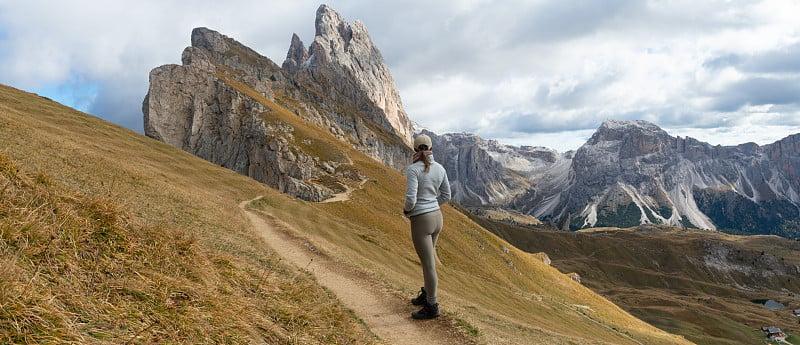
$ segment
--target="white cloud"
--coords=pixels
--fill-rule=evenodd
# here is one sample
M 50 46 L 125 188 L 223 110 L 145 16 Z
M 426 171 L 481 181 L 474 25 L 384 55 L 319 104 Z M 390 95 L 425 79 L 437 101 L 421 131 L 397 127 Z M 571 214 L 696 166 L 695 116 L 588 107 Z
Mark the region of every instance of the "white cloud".
M 645 119 L 667 128 L 681 128 L 696 135 L 740 132 L 726 137 L 774 140 L 800 123 L 800 80 L 800 27 L 795 22 L 800 3 L 790 0 L 640 1 L 636 0 L 594 1 L 517 0 L 401 1 L 332 0 L 327 3 L 349 21 L 363 21 L 394 75 L 410 118 L 438 132 L 473 131 L 482 136 L 523 144 L 564 147 L 567 142 L 579 143 L 605 119 Z M 147 89 L 147 75 L 152 68 L 168 63 L 180 63 L 180 53 L 188 44 L 192 27 L 206 26 L 236 39 L 281 64 L 294 31 L 308 44 L 313 40 L 314 16 L 319 3 L 307 0 L 272 2 L 249 0 L 222 2 L 206 0 L 190 4 L 177 1 L 100 1 L 82 0 L 66 2 L 0 0 L 0 82 L 32 91 L 52 92 L 76 107 L 80 101 L 93 114 L 141 131 L 141 102 Z
M 738 125 L 727 127 L 711 128 L 707 129 L 699 128 L 664 128 L 671 136 L 691 137 L 713 145 L 732 146 L 749 142 L 753 142 L 760 145 L 771 144 L 790 135 L 800 133 L 800 126 L 772 126 L 757 124 L 750 124 L 746 125 Z
M 414 109 L 414 113 L 409 114 L 411 119 L 435 132 L 442 133 L 454 130 L 454 122 L 462 125 L 457 131 L 474 131 L 479 128 L 479 124 L 486 116 L 483 109 L 475 109 L 483 106 L 488 94 L 487 86 L 459 75 L 441 76 L 421 80 L 419 84 L 407 89 L 401 95 L 407 110 Z
M 505 137 L 496 138 L 499 142 L 510 145 L 521 146 L 525 145 L 532 146 L 537 146 L 530 143 L 548 143 L 537 145 L 542 146 L 558 151 L 557 152 L 563 153 L 572 150 L 576 150 L 582 145 L 591 137 L 595 130 L 593 129 L 587 129 L 585 130 L 577 130 L 549 133 L 520 133 Z

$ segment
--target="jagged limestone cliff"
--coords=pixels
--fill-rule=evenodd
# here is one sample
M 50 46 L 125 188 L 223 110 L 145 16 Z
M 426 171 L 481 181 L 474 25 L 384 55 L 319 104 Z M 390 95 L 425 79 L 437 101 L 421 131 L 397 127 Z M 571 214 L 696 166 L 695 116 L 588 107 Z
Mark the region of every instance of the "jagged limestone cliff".
M 298 37 L 294 35 L 284 68 L 240 43 L 213 30 L 198 28 L 192 31 L 192 44 L 182 53 L 182 65 L 164 65 L 151 70 L 150 87 L 143 103 L 144 127 L 147 135 L 268 184 L 282 191 L 306 200 L 321 201 L 359 181 L 363 176 L 349 168 L 349 157 L 318 146 L 313 137 L 305 136 L 293 126 L 291 117 L 299 117 L 329 132 L 340 140 L 351 145 L 393 168 L 402 169 L 407 163 L 410 151 L 407 144 L 411 140 L 410 125 L 387 67 L 362 25 L 358 23 L 352 27 L 330 8 L 322 5 L 317 12 L 317 34 L 309 56 Z M 333 52 L 321 48 L 322 42 L 340 42 L 343 48 Z M 288 61 L 304 61 L 295 67 Z
M 356 109 L 366 115 L 369 120 L 400 137 L 410 146 L 413 132 L 413 127 L 404 110 L 392 76 L 379 50 L 372 42 L 365 26 L 359 20 L 351 25 L 328 6 L 322 4 L 317 11 L 315 24 L 316 34 L 313 42 L 307 51 L 298 35 L 293 35 L 290 48 L 282 67 L 290 75 L 322 92 L 334 100 Z M 347 118 L 338 119 L 340 125 L 348 126 Z

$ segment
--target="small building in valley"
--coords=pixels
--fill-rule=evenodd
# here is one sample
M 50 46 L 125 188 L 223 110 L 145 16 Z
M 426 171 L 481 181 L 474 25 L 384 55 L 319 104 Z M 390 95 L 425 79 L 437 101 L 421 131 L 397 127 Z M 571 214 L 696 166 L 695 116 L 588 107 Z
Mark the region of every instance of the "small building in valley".
M 772 339 L 779 338 L 785 338 L 786 336 L 782 331 L 780 328 L 772 326 L 768 326 L 766 327 L 762 327 L 761 329 L 765 334 L 768 338 Z

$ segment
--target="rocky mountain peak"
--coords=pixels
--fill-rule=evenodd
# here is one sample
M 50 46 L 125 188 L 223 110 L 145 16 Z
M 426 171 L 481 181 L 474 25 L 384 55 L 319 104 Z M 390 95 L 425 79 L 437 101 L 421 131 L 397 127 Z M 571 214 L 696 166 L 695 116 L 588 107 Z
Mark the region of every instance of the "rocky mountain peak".
M 765 146 L 770 155 L 774 159 L 781 158 L 800 157 L 800 134 L 793 134 L 771 144 Z
M 584 146 L 579 150 L 579 154 L 584 153 L 595 155 L 597 150 L 612 154 L 619 155 L 620 159 L 646 155 L 653 153 L 669 151 L 673 149 L 675 139 L 671 137 L 668 133 L 656 125 L 650 122 L 642 120 L 606 120 L 602 124 Z
M 636 129 L 655 132 L 659 132 L 663 130 L 655 124 L 648 121 L 642 120 L 622 120 L 608 119 L 603 122 L 599 128 L 599 130 L 627 130 Z
M 606 141 L 621 140 L 624 136 L 629 135 L 639 136 L 643 135 L 652 136 L 669 136 L 666 132 L 656 125 L 650 122 L 642 120 L 605 120 L 593 135 L 590 143 L 601 141 Z
M 608 120 L 601 125 L 590 139 L 578 151 L 561 154 L 542 147 L 513 147 L 467 133 L 432 135 L 436 153 L 444 151 L 443 159 L 456 200 L 464 206 L 501 207 L 529 214 L 565 229 L 608 226 L 627 227 L 653 223 L 756 234 L 775 234 L 792 238 L 800 237 L 800 207 L 800 133 L 762 147 L 752 142 L 731 146 L 712 145 L 692 138 L 673 137 L 653 123 L 645 121 L 628 121 Z
M 301 63 L 308 61 L 309 57 L 309 53 L 299 36 L 295 33 L 293 34 L 289 50 L 285 61 L 283 65 L 283 69 L 288 73 L 292 75 L 296 75 L 298 73 Z
M 323 91 L 334 100 L 342 102 L 345 107 L 363 110 L 368 120 L 397 135 L 410 147 L 413 133 L 413 127 L 404 109 L 393 79 L 380 52 L 371 40 L 365 26 L 357 21 L 352 25 L 339 16 L 334 10 L 324 4 L 318 8 L 315 24 L 316 34 L 307 54 L 303 54 L 304 48 L 299 48 L 300 40 L 293 37 L 289 52 L 283 64 L 284 70 L 301 81 L 308 83 Z
M 199 27 L 192 30 L 191 35 L 191 46 L 204 49 L 210 52 L 215 52 L 224 53 L 230 49 L 226 41 L 227 37 L 216 31 L 203 27 Z
M 249 85 L 255 90 L 268 98 L 272 98 L 272 82 L 285 79 L 280 67 L 271 60 L 237 41 L 216 31 L 203 27 L 192 29 L 191 38 L 191 46 L 185 49 L 182 56 L 182 65 L 197 67 L 212 72 L 220 66 L 234 71 L 237 73 L 226 73 L 232 78 Z
M 273 61 L 235 40 L 216 31 L 203 27 L 199 27 L 192 30 L 191 37 L 191 48 L 199 49 L 208 54 L 216 63 L 225 65 L 234 69 L 241 68 L 251 69 L 255 67 L 267 67 L 272 71 L 280 69 Z M 242 71 L 245 72 L 253 72 L 251 71 Z
M 315 36 L 330 38 L 338 37 L 342 38 L 345 43 L 349 42 L 352 38 L 353 31 L 352 28 L 340 15 L 327 5 L 323 4 L 318 8 L 316 13 L 315 28 L 316 32 Z

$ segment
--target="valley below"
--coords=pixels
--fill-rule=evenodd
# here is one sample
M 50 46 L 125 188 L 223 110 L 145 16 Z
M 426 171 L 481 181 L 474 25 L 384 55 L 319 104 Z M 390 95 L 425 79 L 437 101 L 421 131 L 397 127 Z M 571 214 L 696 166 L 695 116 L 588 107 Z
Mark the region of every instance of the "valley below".
M 582 284 L 607 298 L 633 315 L 668 332 L 681 335 L 698 344 L 762 344 L 766 338 L 760 327 L 775 326 L 790 335 L 800 333 L 800 324 L 792 312 L 800 306 L 800 242 L 774 236 L 737 236 L 711 231 L 652 225 L 624 229 L 616 228 L 589 229 L 576 232 L 548 230 L 542 227 L 512 225 L 472 215 L 473 220 L 519 248 L 530 253 L 545 252 L 552 261 L 551 265 L 565 273 L 577 273 Z M 778 302 L 784 307 L 771 309 L 758 301 Z

